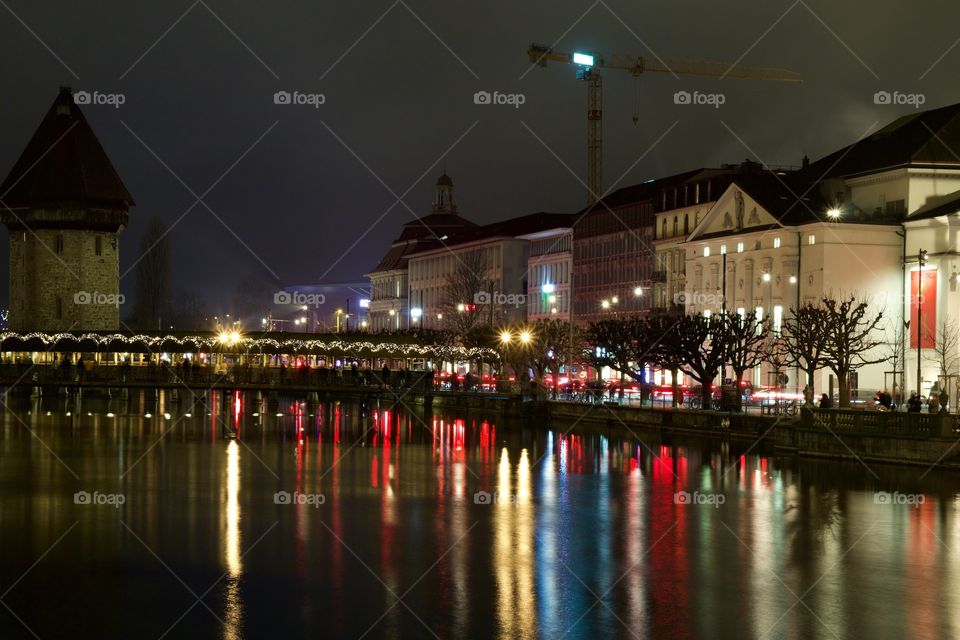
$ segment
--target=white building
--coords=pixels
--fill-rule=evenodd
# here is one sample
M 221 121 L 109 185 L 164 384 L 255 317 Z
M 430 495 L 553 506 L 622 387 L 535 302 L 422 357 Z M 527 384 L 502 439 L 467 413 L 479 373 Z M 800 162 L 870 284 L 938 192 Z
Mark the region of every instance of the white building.
M 369 312 L 369 330 L 376 332 L 401 330 L 411 328 L 411 308 L 409 302 L 408 261 L 413 253 L 429 247 L 442 247 L 449 238 L 467 230 L 475 228 L 475 224 L 458 215 L 453 198 L 453 182 L 445 173 L 437 180 L 436 195 L 430 214 L 406 223 L 402 233 L 393 243 L 390 249 L 373 271 L 365 275 L 370 281 L 371 293 Z
M 687 312 L 757 312 L 778 327 L 789 309 L 827 297 L 839 298 L 851 295 L 867 299 L 876 311 L 885 313 L 885 343 L 874 353 L 885 360 L 855 372 L 850 385 L 868 394 L 884 387 L 892 392 L 904 368 L 892 354 L 898 349 L 896 335 L 908 320 L 916 327 L 916 287 L 906 275 L 917 270 L 917 253 L 922 247 L 930 253 L 930 283 L 936 298 L 923 324 L 930 329 L 937 325 L 930 316 L 943 319 L 960 312 L 954 273 L 958 265 L 954 221 L 960 186 L 960 161 L 949 147 L 960 149 L 960 104 L 900 118 L 875 134 L 794 172 L 738 176 L 684 242 L 686 271 L 685 300 Z M 915 328 L 907 346 L 905 388 L 917 388 Z M 937 366 L 928 352 L 921 359 L 924 394 L 936 378 Z M 829 390 L 832 372 L 822 370 L 815 381 L 816 394 Z M 753 384 L 771 384 L 760 368 L 753 374 Z
M 458 325 L 451 316 L 456 313 L 476 313 L 479 324 L 496 326 L 521 322 L 527 318 L 530 266 L 528 261 L 531 239 L 543 234 L 562 234 L 560 230 L 569 228 L 571 217 L 567 214 L 536 213 L 464 231 L 440 245 L 409 255 L 409 292 L 411 323 L 430 329 L 447 328 Z M 470 290 L 455 291 L 454 281 L 463 284 L 471 282 Z
M 527 305 L 527 319 L 532 322 L 541 319 L 557 319 L 569 321 L 571 317 L 571 295 L 573 230 L 571 226 L 562 226 L 519 236 L 529 242 Z

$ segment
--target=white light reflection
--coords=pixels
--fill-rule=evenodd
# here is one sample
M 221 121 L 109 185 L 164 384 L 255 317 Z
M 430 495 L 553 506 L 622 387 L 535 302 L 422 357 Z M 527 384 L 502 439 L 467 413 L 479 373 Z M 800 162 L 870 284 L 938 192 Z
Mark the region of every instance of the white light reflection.
M 242 572 L 239 494 L 240 480 L 240 456 L 239 445 L 234 439 L 228 443 L 226 475 L 227 493 L 225 511 L 225 561 L 227 574 L 226 579 L 224 629 L 224 640 L 236 640 L 243 636 L 241 626 L 243 604 L 240 595 L 239 579 Z

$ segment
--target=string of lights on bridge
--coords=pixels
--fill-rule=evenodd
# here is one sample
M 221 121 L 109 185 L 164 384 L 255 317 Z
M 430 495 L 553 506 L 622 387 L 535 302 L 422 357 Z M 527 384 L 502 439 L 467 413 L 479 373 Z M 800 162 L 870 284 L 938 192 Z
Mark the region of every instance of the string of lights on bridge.
M 497 352 L 490 348 L 437 344 L 424 345 L 408 343 L 336 340 L 294 338 L 280 339 L 265 337 L 258 338 L 245 336 L 236 331 L 231 331 L 212 336 L 190 335 L 186 336 L 164 335 L 165 336 L 85 333 L 81 334 L 35 332 L 23 334 L 12 332 L 0 332 L 0 343 L 6 351 L 23 349 L 9 349 L 10 342 L 26 343 L 39 340 L 46 348 L 55 349 L 58 345 L 73 344 L 72 350 L 81 352 L 80 345 L 84 342 L 92 342 L 99 348 L 125 346 L 131 347 L 131 352 L 140 346 L 150 350 L 161 350 L 164 345 L 176 345 L 181 348 L 202 351 L 221 351 L 228 350 L 235 353 L 252 351 L 280 353 L 363 353 L 402 356 L 428 357 L 447 360 L 484 358 L 488 359 L 497 357 Z

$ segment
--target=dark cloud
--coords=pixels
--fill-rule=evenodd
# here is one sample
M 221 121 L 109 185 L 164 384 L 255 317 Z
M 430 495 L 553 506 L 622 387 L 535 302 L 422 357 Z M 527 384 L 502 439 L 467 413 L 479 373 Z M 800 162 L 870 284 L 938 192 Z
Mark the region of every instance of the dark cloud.
M 428 210 L 435 178 L 445 168 L 454 177 L 461 213 L 481 223 L 538 210 L 574 211 L 583 205 L 584 189 L 563 165 L 584 176 L 584 88 L 569 68 L 528 69 L 525 50 L 530 41 L 557 43 L 556 47 L 725 61 L 792 68 L 805 76 L 805 85 L 644 77 L 639 91 L 639 125 L 632 122 L 636 89 L 630 74 L 610 72 L 605 79 L 605 176 L 607 186 L 630 168 L 620 184 L 752 156 L 772 164 L 798 164 L 803 154 L 815 157 L 855 140 L 874 121 L 886 122 L 911 109 L 873 105 L 873 93 L 881 89 L 924 92 L 928 108 L 957 101 L 951 80 L 960 47 L 920 78 L 956 42 L 953 2 L 872 2 L 867 13 L 862 3 L 792 2 L 572 2 L 568 1 L 355 3 L 275 2 L 36 3 L 11 0 L 0 24 L 4 101 L 0 133 L 0 167 L 10 168 L 61 85 L 126 95 L 123 107 L 87 106 L 84 111 L 138 203 L 123 239 L 122 271 L 132 263 L 147 220 L 156 215 L 173 227 L 174 280 L 228 305 L 240 274 L 273 272 L 282 282 L 355 281 L 374 264 L 410 213 L 393 194 L 419 214 Z M 719 109 L 674 105 L 672 97 L 677 90 L 723 91 L 727 102 Z M 472 95 L 479 90 L 525 94 L 523 107 L 473 105 Z M 274 105 L 273 93 L 282 90 L 324 94 L 323 106 Z M 203 199 L 212 211 L 196 201 L 182 181 L 199 196 L 216 183 Z M 651 145 L 677 121 L 677 125 L 651 150 Z M 122 290 L 134 291 L 129 275 Z

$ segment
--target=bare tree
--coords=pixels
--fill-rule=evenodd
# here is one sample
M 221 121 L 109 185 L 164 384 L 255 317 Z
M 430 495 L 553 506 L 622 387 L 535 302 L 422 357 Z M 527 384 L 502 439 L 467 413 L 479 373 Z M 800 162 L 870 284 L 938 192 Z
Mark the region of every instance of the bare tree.
M 742 315 L 722 315 L 713 320 L 718 324 L 717 330 L 722 330 L 725 334 L 724 342 L 727 349 L 727 362 L 734 371 L 736 382 L 736 393 L 735 406 L 738 411 L 742 408 L 742 400 L 741 385 L 745 372 L 759 365 L 765 360 L 766 354 L 764 350 L 767 340 L 767 323 L 757 317 L 756 312 Z
M 905 395 L 904 391 L 905 375 L 905 353 L 906 325 L 898 318 L 894 318 L 889 321 L 886 336 L 886 341 L 883 348 L 884 358 L 889 363 L 893 370 L 894 379 L 893 400 L 898 404 L 903 402 Z
M 569 367 L 572 363 L 570 345 L 572 332 L 575 341 L 577 331 L 575 326 L 568 321 L 553 319 L 539 319 L 531 325 L 531 345 L 528 351 L 530 367 L 533 371 L 536 380 L 541 383 L 548 372 L 553 376 L 555 383 L 560 371 L 561 366 Z
M 803 371 L 805 375 L 805 385 L 813 388 L 816 371 L 824 366 L 824 344 L 827 338 L 827 315 L 824 307 L 808 304 L 795 310 L 791 309 L 790 316 L 783 321 L 781 334 L 783 338 L 782 346 L 786 351 L 789 363 Z
M 825 311 L 826 338 L 823 345 L 823 363 L 832 370 L 838 378 L 839 390 L 839 407 L 845 408 L 850 406 L 849 373 L 859 367 L 881 362 L 886 358 L 875 351 L 882 343 L 877 336 L 877 330 L 881 323 L 883 316 L 883 312 L 871 310 L 867 302 L 851 296 L 842 300 L 824 297 L 821 301 L 821 306 Z
M 179 331 L 200 330 L 204 329 L 204 312 L 198 295 L 192 291 L 179 289 L 173 294 L 169 314 L 170 326 Z
M 474 332 L 477 328 L 489 323 L 490 311 L 494 303 L 493 296 L 494 292 L 490 290 L 488 275 L 489 265 L 486 254 L 479 250 L 459 254 L 455 269 L 448 275 L 441 306 L 446 328 L 459 336 L 465 336 Z
M 593 347 L 587 357 L 596 368 L 607 367 L 640 382 L 643 363 L 650 360 L 650 342 L 647 338 L 649 331 L 645 320 L 635 317 L 605 319 L 591 323 L 586 331 L 586 340 Z
M 727 359 L 728 351 L 727 338 L 724 321 L 719 318 L 689 315 L 683 317 L 667 338 L 662 341 L 663 347 L 674 351 L 673 357 L 681 359 L 688 374 L 701 385 L 701 406 L 706 409 L 712 406 L 712 384 L 719 374 Z
M 171 252 L 167 226 L 158 217 L 152 217 L 140 243 L 140 259 L 136 266 L 136 302 L 132 320 L 136 327 L 142 329 L 157 329 L 169 314 L 170 296 L 170 266 Z
M 949 377 L 957 375 L 960 362 L 960 327 L 951 319 L 947 318 L 938 323 L 936 344 L 928 359 L 936 363 L 939 370 L 939 374 L 944 380 L 944 385 Z

